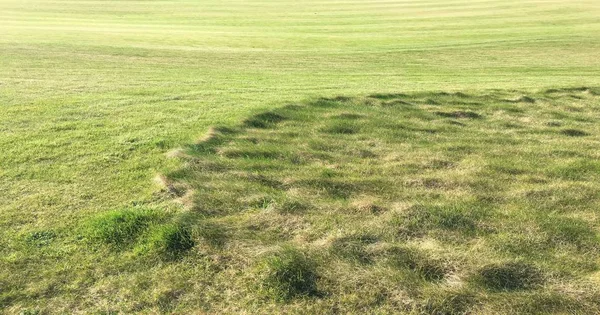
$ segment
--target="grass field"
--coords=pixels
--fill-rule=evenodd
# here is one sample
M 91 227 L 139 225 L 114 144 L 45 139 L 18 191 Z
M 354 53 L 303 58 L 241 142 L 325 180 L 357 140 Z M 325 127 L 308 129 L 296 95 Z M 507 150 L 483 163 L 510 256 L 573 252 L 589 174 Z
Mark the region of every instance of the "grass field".
M 201 1 L 0 1 L 0 307 L 5 313 L 116 312 L 234 312 L 299 311 L 461 312 L 598 313 L 598 259 L 598 88 L 600 84 L 600 3 L 596 1 Z

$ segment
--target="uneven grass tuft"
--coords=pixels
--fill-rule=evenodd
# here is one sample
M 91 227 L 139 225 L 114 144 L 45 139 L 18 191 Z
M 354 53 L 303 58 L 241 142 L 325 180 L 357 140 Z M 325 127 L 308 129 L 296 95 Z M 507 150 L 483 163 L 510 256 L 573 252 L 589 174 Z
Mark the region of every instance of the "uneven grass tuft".
M 178 259 L 195 245 L 190 230 L 186 227 L 176 224 L 169 224 L 167 225 L 159 226 L 153 231 L 148 240 L 151 249 L 165 259 Z
M 448 272 L 447 267 L 444 262 L 437 259 L 432 258 L 416 249 L 403 247 L 395 247 L 386 252 L 391 265 L 397 268 L 407 268 L 416 273 L 424 279 L 428 281 L 438 281 L 443 279 Z
M 440 315 L 449 315 L 470 314 L 474 313 L 473 309 L 477 302 L 477 298 L 474 293 L 449 290 L 440 290 L 427 298 L 417 309 L 417 312 L 421 314 Z
M 178 258 L 195 245 L 189 228 L 176 223 L 169 223 L 172 219 L 167 215 L 154 210 L 132 208 L 112 211 L 91 219 L 84 229 L 85 237 L 92 241 L 96 241 L 108 245 L 113 249 L 121 251 L 132 249 L 139 252 L 156 254 L 166 259 L 174 259 Z
M 489 289 L 494 290 L 504 290 L 506 291 L 532 289 L 541 285 L 544 280 L 544 276 L 538 268 L 527 263 L 517 261 L 517 262 L 498 263 L 485 266 L 478 271 L 478 274 L 480 283 Z
M 101 242 L 112 246 L 116 248 L 123 248 L 136 242 L 141 233 L 145 231 L 150 225 L 157 222 L 159 215 L 153 211 L 145 209 L 124 209 L 107 212 L 92 219 L 89 223 L 85 232 L 87 237 L 92 240 L 97 240 Z
M 244 121 L 244 125 L 248 127 L 255 128 L 268 128 L 286 119 L 285 117 L 279 114 L 271 112 L 264 113 L 258 114 L 249 118 Z
M 318 277 L 315 263 L 302 252 L 291 247 L 287 247 L 262 259 L 255 272 L 258 278 L 258 288 L 259 294 L 279 302 L 284 302 L 299 297 L 313 296 L 317 294 L 317 281 Z

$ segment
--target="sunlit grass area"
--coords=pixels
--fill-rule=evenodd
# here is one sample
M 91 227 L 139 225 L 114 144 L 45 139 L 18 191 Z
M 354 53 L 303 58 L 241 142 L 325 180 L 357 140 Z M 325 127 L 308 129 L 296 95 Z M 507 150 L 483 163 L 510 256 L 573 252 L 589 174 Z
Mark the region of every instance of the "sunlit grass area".
M 181 167 L 155 177 L 155 199 L 179 207 L 163 208 L 150 205 L 134 205 L 89 217 L 71 231 L 43 227 L 18 237 L 18 251 L 33 258 L 32 266 L 52 260 L 72 246 L 94 256 L 103 255 L 113 266 L 76 268 L 81 274 L 64 274 L 67 279 L 119 297 L 114 305 L 104 305 L 103 310 L 181 312 L 192 309 L 214 312 L 350 312 L 453 314 L 474 313 L 597 313 L 600 309 L 598 266 L 599 244 L 597 210 L 600 203 L 599 123 L 600 90 L 593 88 L 551 89 L 535 93 L 491 90 L 480 94 L 433 92 L 324 98 L 292 104 L 250 116 L 238 124 L 213 127 L 203 138 L 168 153 L 169 158 L 180 162 Z M 15 287 L 3 297 L 19 299 L 21 292 L 52 293 L 53 286 L 40 283 L 33 287 Z M 21 264 L 13 264 L 5 275 L 8 283 L 19 283 Z
M 516 309 L 592 313 L 598 309 L 589 283 L 599 280 L 595 268 L 596 146 L 596 87 L 600 85 L 600 7 L 597 1 L 459 1 L 192 1 L 0 0 L 0 308 L 8 313 L 35 312 L 240 312 L 335 310 L 358 313 L 366 310 L 430 312 L 455 308 L 493 312 L 503 305 Z M 535 276 L 515 285 L 511 279 L 524 278 L 522 271 Z M 192 146 L 212 126 L 205 142 Z M 500 280 L 491 277 L 514 269 Z

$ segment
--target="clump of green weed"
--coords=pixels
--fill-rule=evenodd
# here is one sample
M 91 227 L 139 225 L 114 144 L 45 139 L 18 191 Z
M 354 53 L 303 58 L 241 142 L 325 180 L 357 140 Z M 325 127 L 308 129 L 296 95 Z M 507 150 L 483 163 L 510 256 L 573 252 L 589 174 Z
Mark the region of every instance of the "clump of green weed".
M 148 210 L 132 209 L 125 209 L 107 212 L 92 219 L 88 224 L 86 231 L 86 235 L 89 239 L 107 244 L 117 248 L 121 248 L 133 244 L 138 238 L 140 234 L 146 230 L 149 226 L 158 221 L 160 217 L 156 212 Z
M 36 231 L 31 233 L 26 236 L 25 241 L 30 245 L 37 247 L 41 247 L 49 245 L 56 237 L 56 233 L 54 231 L 48 230 L 42 230 L 40 231 Z
M 269 256 L 262 260 L 257 269 L 257 273 L 259 278 L 258 285 L 258 290 L 261 295 L 274 300 L 282 302 L 298 297 L 305 296 L 312 296 L 317 294 L 317 283 L 318 275 L 316 271 L 316 264 L 302 252 L 291 247 L 287 247 L 280 251 Z
M 535 288 L 543 283 L 544 279 L 542 272 L 536 267 L 527 263 L 519 261 L 513 261 L 515 262 L 500 263 L 496 263 L 484 266 L 478 272 L 478 281 L 483 285 L 489 289 L 497 291 L 504 291 L 523 290 Z
M 150 236 L 149 239 L 150 249 L 164 258 L 169 259 L 178 259 L 195 245 L 192 235 L 189 229 L 179 224 L 168 224 L 156 228 Z

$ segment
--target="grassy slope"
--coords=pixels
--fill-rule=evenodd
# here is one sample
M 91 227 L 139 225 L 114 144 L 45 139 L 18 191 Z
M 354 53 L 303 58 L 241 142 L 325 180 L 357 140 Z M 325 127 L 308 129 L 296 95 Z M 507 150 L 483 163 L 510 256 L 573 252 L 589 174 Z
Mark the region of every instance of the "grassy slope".
M 151 180 L 157 171 L 177 168 L 177 162 L 165 160 L 164 152 L 192 140 L 216 122 L 226 123 L 238 120 L 257 108 L 273 107 L 312 96 L 353 95 L 418 90 L 478 90 L 488 88 L 533 88 L 600 84 L 598 5 L 596 1 L 569 3 L 562 1 L 496 1 L 360 2 L 344 1 L 320 2 L 275 1 L 271 2 L 121 1 L 0 1 L 0 101 L 2 108 L 0 112 L 0 225 L 2 248 L 0 283 L 2 303 L 16 310 L 23 305 L 45 304 L 49 309 L 92 308 L 136 304 L 131 301 L 115 301 L 106 294 L 126 291 L 124 284 L 136 277 L 146 278 L 143 301 L 155 301 L 165 283 L 156 282 L 162 274 L 181 269 L 175 266 L 135 268 L 128 264 L 130 260 L 122 255 L 84 250 L 70 231 L 90 215 L 133 204 L 171 205 L 153 194 L 157 189 Z M 50 230 L 57 231 L 50 247 L 32 248 L 24 241 L 32 232 Z

